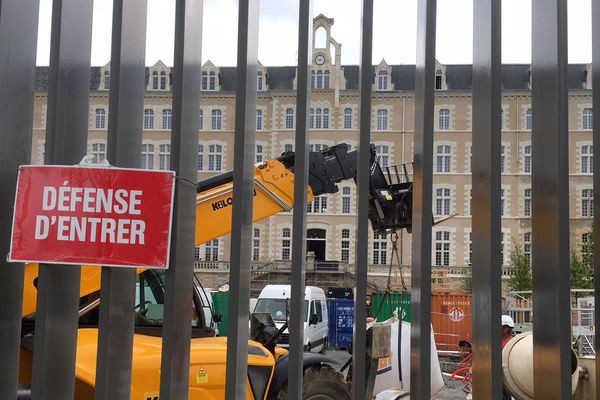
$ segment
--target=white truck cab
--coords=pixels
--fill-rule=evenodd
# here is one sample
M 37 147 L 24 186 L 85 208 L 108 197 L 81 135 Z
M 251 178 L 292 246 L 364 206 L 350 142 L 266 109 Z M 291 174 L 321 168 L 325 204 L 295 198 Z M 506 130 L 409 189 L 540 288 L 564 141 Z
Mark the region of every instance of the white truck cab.
M 305 291 L 304 318 L 304 338 L 303 342 L 305 350 L 316 352 L 325 352 L 328 334 L 328 313 L 325 294 L 322 289 L 314 286 L 306 286 Z M 289 313 L 290 306 L 289 301 L 291 293 L 291 285 L 266 285 L 260 293 L 253 312 L 266 312 L 270 313 L 277 327 L 280 328 L 285 322 Z M 281 346 L 286 348 L 289 344 L 289 334 L 287 328 L 282 334 L 278 343 Z

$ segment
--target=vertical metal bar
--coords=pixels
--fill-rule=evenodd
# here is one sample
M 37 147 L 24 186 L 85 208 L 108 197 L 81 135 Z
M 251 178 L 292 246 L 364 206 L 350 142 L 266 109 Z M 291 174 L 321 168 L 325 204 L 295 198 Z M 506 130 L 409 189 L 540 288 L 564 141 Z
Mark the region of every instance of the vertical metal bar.
M 53 2 L 50 64 L 48 84 L 48 109 L 45 164 L 77 164 L 86 153 L 87 143 L 93 0 L 57 0 Z M 80 281 L 80 267 L 64 265 L 40 265 L 38 284 L 37 311 L 33 361 L 32 399 L 73 399 Z
M 139 168 L 141 159 L 142 129 L 142 118 L 145 84 L 145 45 L 147 0 L 115 0 L 113 7 L 112 43 L 110 76 L 111 80 L 109 112 L 107 158 L 112 165 L 131 168 Z M 132 357 L 133 353 L 134 311 L 136 270 L 132 269 L 104 267 L 102 271 L 102 281 L 100 299 L 102 306 L 100 310 L 95 395 L 95 399 L 126 400 L 130 398 Z
M 535 397 L 542 399 L 566 399 L 571 397 L 570 368 L 570 345 L 569 238 L 568 128 L 567 67 L 567 0 L 533 0 L 532 83 L 533 129 L 532 139 L 533 153 L 532 187 L 533 193 L 532 233 L 533 237 L 532 267 L 533 271 L 533 310 L 536 319 L 533 328 L 534 352 L 534 379 Z
M 256 126 L 256 95 L 259 0 L 239 0 L 238 30 L 237 71 L 233 192 L 231 245 L 230 258 L 231 262 L 230 279 L 230 299 L 228 312 L 230 317 L 227 350 L 226 391 L 226 399 L 246 399 L 247 371 L 248 309 L 250 291 L 253 209 L 254 170 Z
M 179 178 L 175 193 L 175 206 L 173 218 L 173 236 L 170 253 L 170 265 L 166 278 L 164 327 L 161 369 L 161 383 L 160 398 L 168 400 L 183 400 L 188 398 L 189 384 L 191 321 L 189 313 L 180 311 L 189 309 L 193 297 L 192 284 L 193 276 L 196 212 L 196 189 L 194 185 L 186 184 L 186 180 L 194 182 L 197 180 L 197 153 L 199 122 L 198 113 L 200 102 L 201 54 L 203 10 L 203 0 L 178 0 L 176 4 L 175 19 L 175 44 L 172 91 L 173 95 L 173 121 L 171 139 L 171 167 Z
M 357 200 L 358 210 L 357 223 L 355 291 L 354 303 L 355 307 L 353 341 L 353 359 L 352 394 L 355 400 L 364 399 L 366 391 L 366 305 L 368 261 L 369 250 L 368 246 L 369 240 L 368 218 L 369 208 L 370 150 L 371 118 L 372 61 L 373 29 L 373 0 L 362 0 L 361 51 L 359 78 L 360 98 L 359 138 L 357 178 Z
M 430 399 L 430 382 L 431 330 L 431 247 L 432 208 L 433 132 L 435 65 L 436 13 L 436 0 L 419 0 L 417 15 L 417 50 L 415 78 L 415 123 L 413 177 L 414 181 L 413 208 L 412 261 L 412 282 L 411 297 L 413 316 L 411 327 L 411 369 L 410 382 L 411 398 L 423 400 Z
M 9 250 L 15 195 L 15 187 L 19 165 L 30 163 L 35 85 L 37 32 L 39 9 L 39 0 L 24 1 L 20 0 L 0 0 L 0 158 L 2 166 L 0 170 L 0 186 L 6 189 L 0 199 L 0 305 L 0 355 L 0 398 L 4 399 L 15 398 L 17 389 L 21 323 L 21 313 L 23 290 L 23 264 L 8 264 L 5 257 Z
M 308 175 L 308 121 L 310 102 L 310 83 L 308 78 L 312 65 L 312 0 L 299 0 L 298 54 L 295 151 L 293 229 L 292 241 L 291 302 L 289 323 L 290 339 L 289 343 L 290 359 L 288 378 L 288 397 L 301 399 L 303 382 L 303 351 L 304 323 L 303 312 L 305 292 L 306 258 L 306 226 Z
M 593 152 L 594 166 L 593 182 L 594 192 L 594 223 L 593 228 L 594 232 L 600 232 L 600 0 L 592 0 L 592 77 L 593 99 L 593 143 L 595 144 Z M 595 304 L 600 305 L 600 239 L 596 238 L 593 249 L 595 293 Z M 596 357 L 596 382 L 600 382 L 600 357 Z M 595 310 L 595 326 L 600 327 L 600 312 Z M 600 354 L 600 340 L 595 339 L 595 350 L 596 354 Z M 596 384 L 596 398 L 600 398 L 600 385 Z
M 501 0 L 476 0 L 474 4 L 473 91 L 473 167 L 472 180 L 474 209 L 472 218 L 473 240 L 473 266 L 472 277 L 473 299 L 473 395 L 476 398 L 495 399 L 502 399 L 501 342 L 500 322 L 501 306 L 501 247 L 500 188 L 501 184 L 500 163 L 501 129 L 501 35 Z

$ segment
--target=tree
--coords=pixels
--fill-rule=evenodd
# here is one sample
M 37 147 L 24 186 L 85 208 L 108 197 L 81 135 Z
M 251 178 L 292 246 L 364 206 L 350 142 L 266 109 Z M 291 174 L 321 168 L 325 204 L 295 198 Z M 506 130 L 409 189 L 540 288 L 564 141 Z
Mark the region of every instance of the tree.
M 515 242 L 514 247 L 511 253 L 508 266 L 511 270 L 512 274 L 510 276 L 508 283 L 508 287 L 510 291 L 528 291 L 532 290 L 532 276 L 530 262 L 528 256 L 526 256 L 521 245 Z
M 469 264 L 464 265 L 464 276 L 461 280 L 461 290 L 466 294 L 472 294 L 472 266 L 469 262 Z
M 575 250 L 571 248 L 570 265 L 570 284 L 572 289 L 594 289 L 594 277 L 593 254 L 593 230 L 588 233 L 587 240 L 582 245 L 581 256 L 577 255 Z

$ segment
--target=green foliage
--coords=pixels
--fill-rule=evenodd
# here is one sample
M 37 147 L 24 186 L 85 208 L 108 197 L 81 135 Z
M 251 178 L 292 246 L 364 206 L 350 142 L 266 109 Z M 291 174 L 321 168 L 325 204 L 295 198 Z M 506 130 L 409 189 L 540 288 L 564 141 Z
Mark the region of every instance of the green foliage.
M 572 289 L 594 289 L 594 277 L 593 254 L 593 231 L 588 232 L 588 241 L 582 245 L 581 256 L 577 255 L 576 251 L 572 248 L 570 259 L 570 284 Z
M 472 264 L 468 264 L 464 266 L 465 268 L 465 276 L 466 277 L 462 278 L 461 285 L 461 290 L 462 290 L 464 294 L 472 294 Z
M 532 275 L 529 257 L 524 252 L 520 244 L 514 242 L 514 247 L 511 253 L 508 267 L 512 269 L 512 274 L 508 282 L 508 289 L 511 291 L 528 291 L 532 290 Z

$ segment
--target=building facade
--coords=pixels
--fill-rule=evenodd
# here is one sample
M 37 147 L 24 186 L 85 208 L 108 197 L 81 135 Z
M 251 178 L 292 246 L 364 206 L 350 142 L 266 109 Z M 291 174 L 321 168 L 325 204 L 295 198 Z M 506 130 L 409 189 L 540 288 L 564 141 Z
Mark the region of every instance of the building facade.
M 456 214 L 453 218 L 433 228 L 432 261 L 434 265 L 453 267 L 470 264 L 471 244 L 471 164 L 472 122 L 471 65 L 443 65 L 438 63 L 436 70 L 433 201 L 432 208 L 436 218 Z M 530 65 L 502 65 L 502 210 L 503 264 L 507 264 L 509 254 L 516 244 L 522 246 L 526 254 L 531 254 L 531 148 L 532 122 Z M 320 15 L 314 19 L 313 70 L 311 74 L 310 117 L 310 147 L 313 152 L 343 142 L 355 147 L 358 141 L 359 111 L 358 66 L 341 65 L 341 45 L 330 36 L 334 20 Z M 412 162 L 414 127 L 414 65 L 389 65 L 383 60 L 373 68 L 371 127 L 371 140 L 376 146 L 379 163 L 383 166 Z M 571 246 L 579 250 L 591 228 L 593 214 L 592 161 L 592 102 L 590 65 L 569 65 L 569 112 L 570 234 Z M 201 180 L 233 168 L 235 105 L 235 67 L 217 67 L 208 60 L 202 70 L 198 141 L 197 179 Z M 259 64 L 257 76 L 256 145 L 256 163 L 294 149 L 296 105 L 296 67 L 266 67 Z M 339 193 L 316 197 L 308 208 L 308 249 L 314 252 L 317 259 L 352 264 L 354 260 L 356 209 L 355 184 L 349 181 L 339 183 Z M 160 61 L 147 69 L 147 87 L 143 117 L 142 169 L 170 169 L 171 92 L 171 69 Z M 106 156 L 110 79 L 110 64 L 93 68 L 90 89 L 88 152 L 101 162 Z M 253 258 L 257 261 L 271 262 L 291 259 L 292 213 L 282 213 L 259 222 L 254 227 Z M 47 69 L 41 66 L 38 70 L 32 153 L 32 162 L 42 164 L 44 157 L 47 99 Z M 229 260 L 230 241 L 228 235 L 202 245 L 197 250 L 198 260 L 213 262 Z M 370 234 L 370 264 L 387 265 L 390 261 L 391 245 L 389 236 Z M 402 264 L 410 265 L 411 255 L 410 234 L 402 234 Z

